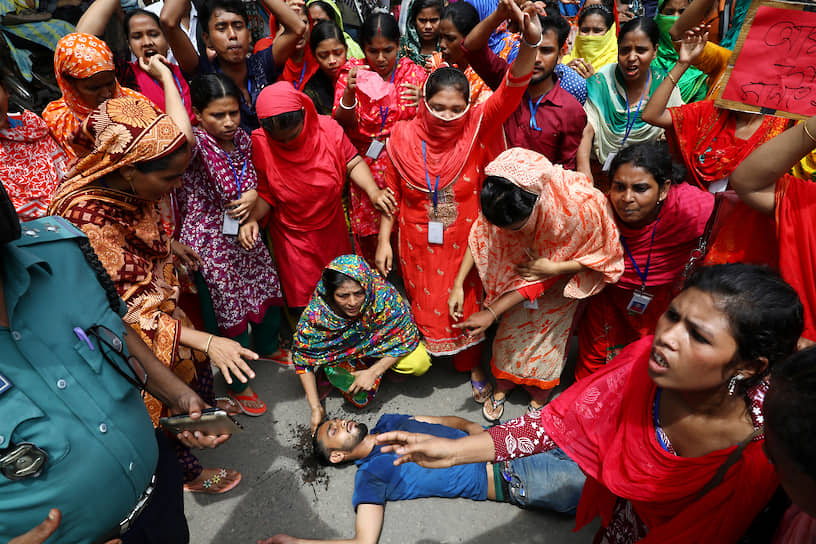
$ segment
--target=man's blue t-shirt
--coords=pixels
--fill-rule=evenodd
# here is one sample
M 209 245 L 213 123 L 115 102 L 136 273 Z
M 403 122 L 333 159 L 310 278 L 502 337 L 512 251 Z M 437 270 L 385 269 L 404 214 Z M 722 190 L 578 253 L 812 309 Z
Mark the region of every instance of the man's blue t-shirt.
M 395 453 L 383 453 L 378 445 L 364 458 L 356 461 L 358 468 L 356 475 L 353 502 L 355 510 L 359 504 L 383 504 L 388 501 L 433 497 L 455 498 L 459 497 L 475 500 L 487 500 L 487 476 L 485 463 L 475 463 L 440 469 L 428 469 L 412 462 L 394 466 L 393 462 L 396 458 Z M 396 430 L 401 430 L 409 432 L 430 434 L 441 437 L 454 439 L 467 435 L 462 431 L 441 425 L 420 422 L 407 415 L 387 414 L 382 416 L 371 432 L 380 433 Z

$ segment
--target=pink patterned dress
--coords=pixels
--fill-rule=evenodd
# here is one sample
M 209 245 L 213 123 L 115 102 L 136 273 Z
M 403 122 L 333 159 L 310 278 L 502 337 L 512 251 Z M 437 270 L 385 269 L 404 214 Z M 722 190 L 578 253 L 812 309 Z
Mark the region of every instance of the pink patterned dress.
M 181 218 L 180 241 L 194 249 L 203 261 L 201 272 L 209 288 L 219 328 L 226 336 L 235 337 L 245 331 L 249 321 L 260 323 L 270 306 L 282 305 L 282 294 L 276 269 L 268 250 L 260 238 L 249 252 L 238 243 L 237 237 L 221 233 L 227 203 L 239 198 L 240 192 L 257 189 L 257 177 L 251 158 L 251 138 L 240 128 L 234 137 L 235 149 L 226 153 L 208 133 L 194 127 L 195 141 L 190 164 L 183 177 L 183 185 L 176 191 Z M 240 181 L 240 190 L 236 178 Z

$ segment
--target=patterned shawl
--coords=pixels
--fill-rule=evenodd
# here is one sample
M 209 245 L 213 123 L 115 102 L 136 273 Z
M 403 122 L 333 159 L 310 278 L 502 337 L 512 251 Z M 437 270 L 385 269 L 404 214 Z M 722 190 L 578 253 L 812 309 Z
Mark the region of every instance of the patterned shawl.
M 185 143 L 185 137 L 168 116 L 159 112 L 150 102 L 125 97 L 106 101 L 89 115 L 82 125 L 82 130 L 94 144 L 92 152 L 77 163 L 70 178 L 62 184 L 49 209 L 50 214 L 63 216 L 83 230 L 127 306 L 127 313 L 124 319 L 141 336 L 158 358 L 187 384 L 195 378 L 197 365 L 206 363 L 206 355 L 179 345 L 181 327 L 190 324 L 178 306 L 179 286 L 172 262 L 169 239 L 161 224 L 157 203 L 92 182 L 121 167 L 166 156 Z M 161 411 L 159 400 L 146 396 L 146 403 L 155 423 Z
M 485 175 L 502 177 L 528 192 L 537 194 L 539 198 L 529 219 L 521 229 L 513 231 L 491 225 L 481 213 L 470 231 L 469 245 L 486 292 L 485 304 L 490 304 L 509 291 L 542 282 L 542 280 L 526 281 L 516 271 L 515 266 L 529 260 L 528 250 L 537 258 L 545 257 L 554 261 L 576 260 L 587 268 L 571 277 L 564 288 L 564 297 L 585 298 L 598 292 L 608 283 L 614 283 L 624 271 L 623 252 L 612 210 L 603 194 L 592 186 L 585 176 L 551 164 L 544 156 L 529 150 L 513 148 L 504 152 L 485 168 Z M 543 282 L 553 283 L 554 278 Z
M 325 300 L 326 288 L 321 280 L 300 320 L 294 337 L 293 354 L 293 364 L 303 367 L 315 367 L 364 359 L 379 359 L 383 357 L 402 357 L 412 352 L 419 343 L 419 334 L 411 316 L 409 307 L 394 288 L 373 271 L 360 256 L 344 255 L 334 259 L 327 267 L 351 277 L 365 289 L 365 298 L 360 317 L 352 320 L 338 316 Z
M 91 142 L 76 141 L 81 124 L 96 105 L 86 105 L 65 77 L 67 75 L 76 79 L 84 79 L 105 71 L 115 71 L 113 54 L 105 42 L 95 36 L 81 33 L 71 33 L 60 39 L 55 50 L 54 69 L 58 84 L 63 96 L 59 99 L 48 104 L 42 115 L 53 135 L 64 147 L 72 159 L 84 153 L 85 149 Z M 135 98 L 146 99 L 144 96 L 130 89 L 122 87 L 116 82 L 113 98 L 128 96 Z M 71 148 L 75 143 L 79 145 L 77 149 Z
M 44 216 L 48 205 L 67 168 L 68 158 L 56 141 L 51 137 L 43 120 L 35 114 L 27 110 L 21 112 L 8 114 L 9 126 L 0 130 L 0 181 L 6 189 L 21 220 L 28 221 Z
M 398 56 L 400 59 L 404 57 L 409 59 L 420 67 L 424 67 L 427 57 L 421 53 L 422 44 L 416 26 L 415 20 L 418 14 L 414 8 L 416 0 L 412 0 L 408 7 L 408 17 L 404 34 L 400 40 Z M 438 38 L 435 50 L 439 50 Z
M 604 67 L 586 81 L 588 97 L 585 107 L 589 123 L 593 126 L 595 133 L 593 148 L 595 156 L 601 164 L 605 163 L 609 154 L 618 151 L 625 145 L 655 140 L 663 134 L 663 130 L 643 122 L 640 115 L 648 100 L 664 77 L 651 69 L 651 80 L 647 95 L 643 97 L 639 111 L 637 101 L 629 104 L 630 112 L 629 122 L 633 126 L 624 144 L 627 120 L 627 94 L 617 62 Z M 668 102 L 668 107 L 678 106 L 683 103 L 679 90 L 674 88 Z

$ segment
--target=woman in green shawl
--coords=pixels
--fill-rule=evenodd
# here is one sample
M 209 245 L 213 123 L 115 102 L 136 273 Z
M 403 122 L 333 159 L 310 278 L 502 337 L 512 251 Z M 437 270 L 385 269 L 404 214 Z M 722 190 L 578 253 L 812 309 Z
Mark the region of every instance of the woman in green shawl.
M 412 0 L 408 7 L 408 17 L 404 34 L 401 39 L 400 43 L 399 58 L 407 57 L 415 63 L 424 67 L 427 61 L 433 53 L 439 51 L 439 25 L 443 8 L 443 0 Z
M 618 62 L 606 65 L 586 81 L 588 97 L 585 107 L 588 120 L 577 155 L 577 170 L 593 180 L 594 175 L 607 170 L 616 153 L 625 146 L 658 139 L 664 133 L 663 129 L 645 123 L 641 118 L 641 113 L 652 94 L 665 76 L 650 66 L 656 57 L 660 31 L 652 18 L 639 17 L 626 22 L 621 27 L 618 39 Z M 674 88 L 668 102 L 669 107 L 683 104 L 679 90 Z
M 349 34 L 345 32 L 341 13 L 336 3 L 332 0 L 309 0 L 306 4 L 309 13 L 309 17 L 313 25 L 322 20 L 329 20 L 334 21 L 343 32 L 348 57 L 352 58 L 361 59 L 365 56 L 359 44 L 354 41 Z
M 664 76 L 674 67 L 678 59 L 678 53 L 673 44 L 670 32 L 671 28 L 680 15 L 688 6 L 690 2 L 686 0 L 661 0 L 655 20 L 660 32 L 660 36 L 656 58 L 652 63 L 653 70 Z M 705 99 L 707 92 L 707 75 L 696 68 L 690 66 L 678 81 L 677 86 L 685 103 L 694 102 Z

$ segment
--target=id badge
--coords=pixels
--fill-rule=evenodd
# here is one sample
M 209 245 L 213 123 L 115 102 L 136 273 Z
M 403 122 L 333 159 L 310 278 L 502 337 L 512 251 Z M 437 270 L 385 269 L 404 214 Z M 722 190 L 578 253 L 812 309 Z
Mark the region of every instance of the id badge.
M 535 310 L 539 309 L 538 300 L 536 299 L 532 299 L 534 300 L 525 300 L 523 303 L 523 307 L 527 309 Z
M 224 217 L 222 227 L 222 233 L 226 235 L 230 235 L 237 236 L 239 232 L 240 222 L 236 219 L 232 217 L 225 210 Z
M 377 160 L 385 147 L 385 143 L 375 138 L 371 142 L 371 143 L 366 152 L 366 157 Z
M 613 161 L 617 154 L 617 152 L 613 152 L 608 155 L 608 156 L 602 168 L 603 172 L 609 172 L 611 165 L 612 161 Z
M 428 224 L 428 244 L 436 244 L 440 245 L 443 244 L 443 232 L 444 228 L 442 222 L 434 221 L 430 221 Z
M 639 315 L 644 314 L 649 304 L 653 300 L 653 295 L 650 294 L 643 291 L 635 291 L 627 306 L 627 311 L 632 314 Z

